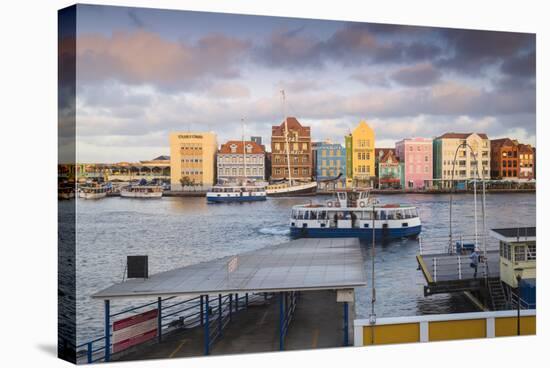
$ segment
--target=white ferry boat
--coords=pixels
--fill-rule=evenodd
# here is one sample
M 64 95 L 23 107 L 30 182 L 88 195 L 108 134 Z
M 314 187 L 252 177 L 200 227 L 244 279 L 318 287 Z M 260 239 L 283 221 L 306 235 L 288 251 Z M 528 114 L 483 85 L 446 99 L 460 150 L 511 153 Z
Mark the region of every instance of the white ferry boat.
M 128 198 L 161 198 L 163 194 L 163 187 L 159 185 L 130 185 L 120 188 L 120 196 Z
M 266 201 L 266 192 L 265 187 L 256 186 L 238 185 L 233 186 L 229 185 L 215 185 L 212 189 L 206 196 L 208 202 L 213 203 L 239 202 L 260 201 Z
M 291 236 L 296 238 L 307 237 L 355 237 L 372 239 L 374 228 L 376 241 L 396 239 L 407 237 L 414 238 L 421 233 L 421 221 L 416 207 L 410 205 L 394 204 L 380 204 L 365 191 L 340 190 L 336 192 L 336 198 L 328 201 L 324 204 L 310 204 L 293 206 L 290 223 L 290 230 Z
M 84 185 L 80 186 L 78 193 L 79 198 L 88 199 L 97 199 L 106 198 L 107 194 L 111 189 L 111 185 L 103 183 L 99 183 L 93 182 L 95 183 L 88 183 Z

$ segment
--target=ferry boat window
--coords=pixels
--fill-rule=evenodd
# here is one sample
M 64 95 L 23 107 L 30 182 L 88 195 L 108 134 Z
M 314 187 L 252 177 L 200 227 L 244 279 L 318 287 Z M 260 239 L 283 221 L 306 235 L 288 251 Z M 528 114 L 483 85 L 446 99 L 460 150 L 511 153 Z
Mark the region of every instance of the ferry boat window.
M 396 213 L 396 219 L 398 219 L 399 220 L 404 218 L 403 211 L 401 210 L 397 210 Z
M 520 245 L 516 245 L 514 251 L 514 260 L 515 262 L 524 261 L 526 260 L 525 247 L 526 246 Z
M 303 212 L 302 211 L 298 211 L 298 219 L 303 219 Z
M 306 219 L 309 219 L 309 211 L 305 211 L 304 218 L 304 219 L 308 220 Z
M 380 210 L 380 219 L 382 220 L 386 220 L 386 211 L 382 210 L 381 212 Z
M 394 215 L 395 211 L 388 211 L 387 214 L 387 218 L 388 220 L 392 220 L 396 217 Z
M 362 213 L 362 219 L 367 220 L 372 220 L 372 212 L 370 211 L 365 211 L 363 212 Z

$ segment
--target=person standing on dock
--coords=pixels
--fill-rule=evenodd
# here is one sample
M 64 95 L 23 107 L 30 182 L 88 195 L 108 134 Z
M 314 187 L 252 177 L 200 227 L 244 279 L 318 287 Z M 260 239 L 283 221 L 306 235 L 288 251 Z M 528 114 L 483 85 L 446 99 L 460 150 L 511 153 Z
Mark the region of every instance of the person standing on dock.
M 474 248 L 470 256 L 471 261 L 470 265 L 473 269 L 474 267 L 474 273 L 473 278 L 476 279 L 477 277 L 477 273 L 479 261 L 479 254 L 477 250 L 477 248 Z

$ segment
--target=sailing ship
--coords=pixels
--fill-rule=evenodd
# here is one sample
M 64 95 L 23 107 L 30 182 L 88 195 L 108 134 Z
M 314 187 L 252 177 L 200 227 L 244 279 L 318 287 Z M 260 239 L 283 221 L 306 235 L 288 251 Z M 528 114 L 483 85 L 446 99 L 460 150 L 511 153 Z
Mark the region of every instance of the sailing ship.
M 290 232 L 292 237 L 299 238 L 306 237 L 333 238 L 344 237 L 373 238 L 373 233 L 377 241 L 384 241 L 403 238 L 416 238 L 420 233 L 422 228 L 420 219 L 416 206 L 404 204 L 381 204 L 365 190 L 344 190 L 335 191 L 335 198 L 327 201 L 323 204 L 309 204 L 293 206 L 290 221 Z
M 278 197 L 285 196 L 293 196 L 312 195 L 316 193 L 317 187 L 317 182 L 313 181 L 309 182 L 303 182 L 293 179 L 290 162 L 290 147 L 288 133 L 288 125 L 285 104 L 285 94 L 284 90 L 281 90 L 281 94 L 283 103 L 285 150 L 288 173 L 288 180 L 283 180 L 278 182 L 274 182 L 267 186 L 266 191 L 268 196 Z

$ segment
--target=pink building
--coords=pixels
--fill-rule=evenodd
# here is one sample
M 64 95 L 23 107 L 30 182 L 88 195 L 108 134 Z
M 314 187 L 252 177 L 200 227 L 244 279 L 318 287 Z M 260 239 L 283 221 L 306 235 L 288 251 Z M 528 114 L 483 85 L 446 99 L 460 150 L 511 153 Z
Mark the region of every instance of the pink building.
M 422 189 L 425 185 L 425 180 L 431 180 L 433 177 L 433 166 L 432 143 L 432 139 L 420 138 L 408 138 L 396 143 L 396 154 L 402 163 L 401 187 L 405 189 Z

